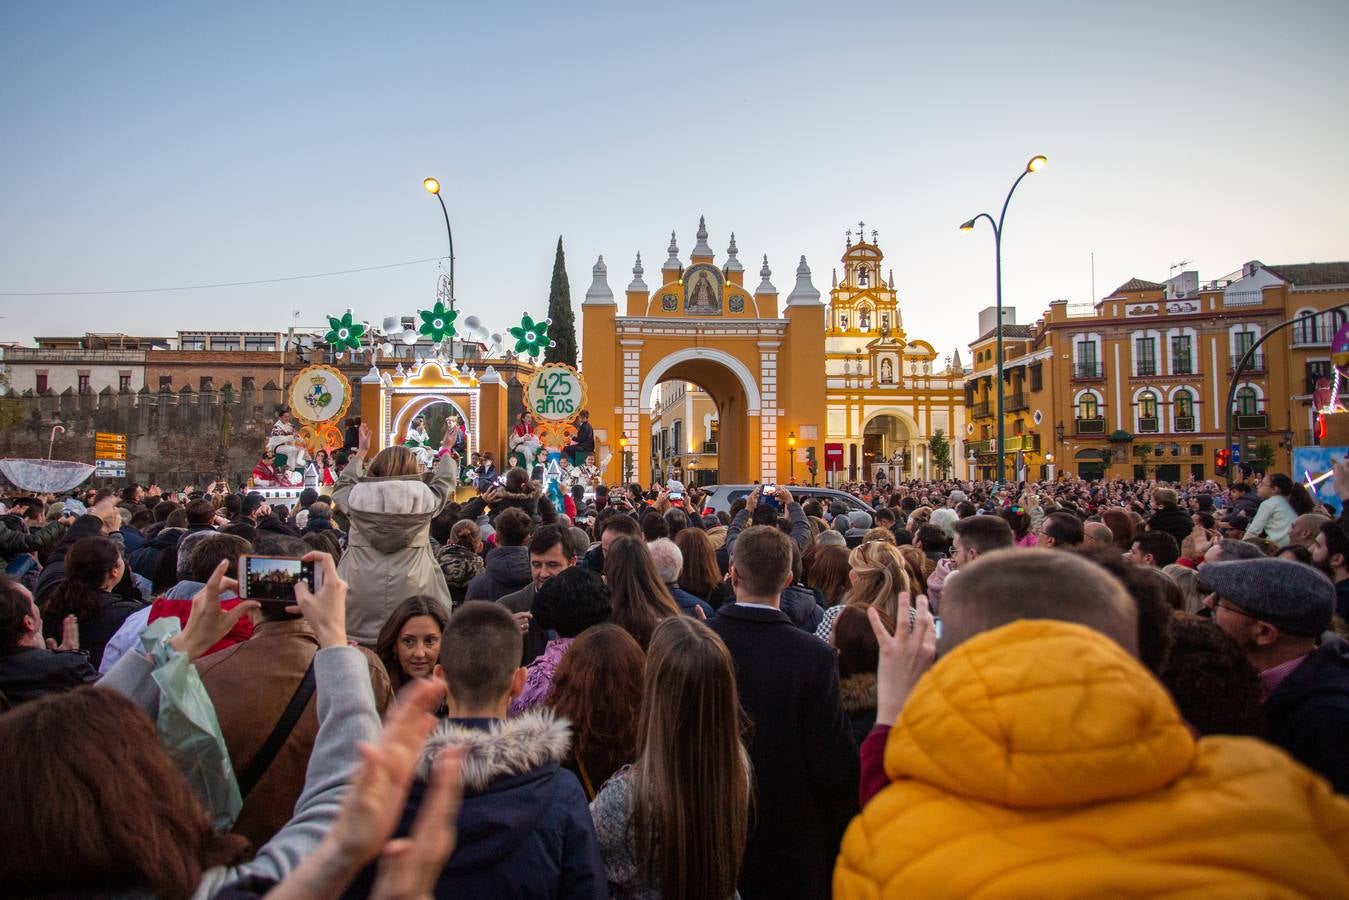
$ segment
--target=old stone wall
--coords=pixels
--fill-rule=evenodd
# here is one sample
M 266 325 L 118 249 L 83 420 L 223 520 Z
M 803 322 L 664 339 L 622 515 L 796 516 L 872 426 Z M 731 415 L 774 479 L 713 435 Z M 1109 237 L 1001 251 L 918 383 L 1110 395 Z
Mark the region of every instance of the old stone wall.
M 233 487 L 242 484 L 261 456 L 284 393 L 272 380 L 259 390 L 238 390 L 229 385 L 219 390 L 150 391 L 118 393 L 107 387 L 99 393 L 79 394 L 73 391 L 4 398 L 0 423 L 0 456 L 15 458 L 46 458 L 52 425 L 62 424 L 66 431 L 56 436 L 52 457 L 93 463 L 95 432 L 125 433 L 128 445 L 127 480 L 180 487 L 224 477 Z M 360 415 L 357 396 L 348 415 Z

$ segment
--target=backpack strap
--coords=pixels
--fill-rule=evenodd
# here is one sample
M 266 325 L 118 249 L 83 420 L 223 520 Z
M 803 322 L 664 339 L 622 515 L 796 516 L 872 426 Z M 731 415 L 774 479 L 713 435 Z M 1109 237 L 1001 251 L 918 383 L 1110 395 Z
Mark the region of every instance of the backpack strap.
M 238 786 L 242 798 L 246 798 L 262 778 L 286 742 L 315 691 L 315 673 L 313 659 L 285 709 L 261 748 L 238 778 Z

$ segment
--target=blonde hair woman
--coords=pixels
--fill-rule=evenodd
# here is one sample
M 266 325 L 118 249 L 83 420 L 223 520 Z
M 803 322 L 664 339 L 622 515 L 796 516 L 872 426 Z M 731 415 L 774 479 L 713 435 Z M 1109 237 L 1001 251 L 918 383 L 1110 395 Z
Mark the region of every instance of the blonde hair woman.
M 671 617 L 655 626 L 645 664 L 636 763 L 611 777 L 590 807 L 613 896 L 721 900 L 734 896 L 748 836 L 751 770 L 741 738 L 740 707 L 732 658 L 721 638 L 707 627 L 687 617 Z
M 829 641 L 835 620 L 845 606 L 876 607 L 893 621 L 899 621 L 898 606 L 900 593 L 912 589 L 904 559 L 895 545 L 880 541 L 870 541 L 862 544 L 851 551 L 848 562 L 850 586 L 842 604 L 828 609 L 815 633 L 822 640 Z
M 357 452 L 338 480 L 331 499 L 349 520 L 348 545 L 339 565 L 339 574 L 348 583 L 347 630 L 351 639 L 373 649 L 383 626 L 405 597 L 424 595 L 440 603 L 448 615 L 452 600 L 446 581 L 431 549 L 429 531 L 431 520 L 443 509 L 457 479 L 458 467 L 451 454 L 444 454 L 429 482 L 424 479 L 421 463 L 408 447 L 394 446 L 383 449 L 366 465 L 371 435 L 368 426 L 362 425 Z

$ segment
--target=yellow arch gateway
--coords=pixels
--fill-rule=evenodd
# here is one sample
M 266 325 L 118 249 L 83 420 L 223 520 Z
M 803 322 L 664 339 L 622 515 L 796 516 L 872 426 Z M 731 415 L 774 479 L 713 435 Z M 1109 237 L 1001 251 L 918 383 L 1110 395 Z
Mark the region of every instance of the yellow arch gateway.
M 648 289 L 639 253 L 621 312 L 607 281 L 607 268 L 601 255 L 593 270 L 593 281 L 583 302 L 583 371 L 590 396 L 589 405 L 599 458 L 624 459 L 619 440 L 625 439 L 629 472 L 646 473 L 652 424 L 651 392 L 662 381 L 688 381 L 702 387 L 715 402 L 720 430 L 718 445 L 718 480 L 723 483 L 775 482 L 792 470 L 804 477 L 807 447 L 822 461 L 825 418 L 825 310 L 803 255 L 799 261 L 796 284 L 781 310 L 766 256 L 760 271 L 761 282 L 752 292 L 746 285 L 733 234 L 723 263 L 717 266 L 702 219 L 688 266 L 681 263 L 674 234 L 655 290 Z M 797 465 L 789 460 L 788 434 L 796 435 Z M 617 466 L 602 474 L 606 482 L 621 480 Z

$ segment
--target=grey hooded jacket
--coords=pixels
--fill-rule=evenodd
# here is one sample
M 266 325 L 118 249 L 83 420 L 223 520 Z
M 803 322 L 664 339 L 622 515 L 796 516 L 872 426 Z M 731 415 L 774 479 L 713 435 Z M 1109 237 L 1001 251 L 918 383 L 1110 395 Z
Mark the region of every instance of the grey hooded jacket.
M 431 545 L 428 526 L 451 496 L 458 466 L 449 454 L 443 456 L 429 484 L 417 476 L 364 477 L 364 460 L 354 459 L 342 473 L 332 493 L 332 500 L 349 521 L 348 545 L 337 570 L 349 586 L 347 605 L 347 631 L 351 639 L 372 649 L 384 624 L 401 601 L 416 595 L 428 595 L 441 601 L 448 615 L 452 599 Z

